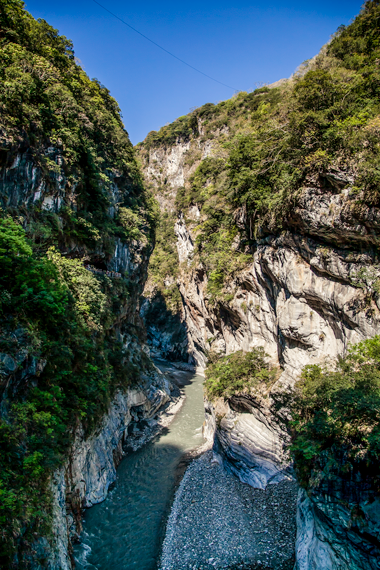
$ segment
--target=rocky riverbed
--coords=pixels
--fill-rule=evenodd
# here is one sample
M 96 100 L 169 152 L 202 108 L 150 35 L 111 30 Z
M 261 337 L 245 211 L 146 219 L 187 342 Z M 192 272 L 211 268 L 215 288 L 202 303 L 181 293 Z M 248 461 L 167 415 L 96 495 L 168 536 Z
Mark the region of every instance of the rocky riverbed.
M 296 530 L 296 509 L 297 485 L 295 481 L 288 479 L 276 485 L 268 485 L 265 490 L 256 489 L 239 481 L 235 476 L 223 469 L 220 457 L 209 450 L 190 464 L 177 491 L 167 526 L 167 530 L 162 550 L 160 570 L 191 570 L 232 569 L 292 570 L 294 563 L 294 550 Z

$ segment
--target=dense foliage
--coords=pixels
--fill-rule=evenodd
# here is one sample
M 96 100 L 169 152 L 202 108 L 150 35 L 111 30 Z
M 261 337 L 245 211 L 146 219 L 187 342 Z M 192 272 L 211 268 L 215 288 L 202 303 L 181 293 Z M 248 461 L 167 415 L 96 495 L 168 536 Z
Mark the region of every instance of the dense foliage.
M 331 369 L 317 365 L 306 366 L 296 387 L 297 391 L 293 409 L 293 441 L 292 450 L 299 479 L 303 485 L 307 485 L 313 472 L 318 472 L 321 468 L 321 464 L 328 464 L 330 469 L 337 467 L 341 474 L 348 477 L 355 472 L 361 472 L 363 481 L 370 475 L 372 485 L 378 489 L 379 478 L 377 466 L 380 458 L 380 337 L 376 336 L 351 347 L 345 357 L 337 361 L 335 369 Z
M 57 467 L 65 456 L 74 431 L 80 420 L 87 430 L 92 430 L 106 409 L 115 390 L 136 380 L 138 375 L 128 353 L 110 327 L 119 316 L 128 297 L 127 282 L 94 275 L 86 269 L 80 261 L 63 257 L 54 247 L 44 257 L 33 254 L 22 227 L 9 218 L 2 218 L 0 222 L 0 316 L 1 320 L 0 353 L 7 356 L 4 366 L 9 366 L 9 358 L 19 370 L 8 388 L 2 387 L 3 397 L 7 396 L 6 412 L 0 423 L 0 525 L 2 529 L 0 553 L 1 564 L 8 565 L 17 546 L 26 547 L 35 532 L 42 532 L 41 525 L 48 523 L 47 513 L 50 500 L 47 485 L 52 470 Z M 39 375 L 38 385 L 27 381 Z M 0 371 L 0 375 L 8 373 L 6 368 Z
M 153 147 L 157 147 L 162 145 L 169 146 L 175 144 L 178 139 L 187 141 L 193 135 L 198 135 L 198 122 L 195 114 L 182 116 L 172 123 L 161 128 L 159 132 L 151 131 L 147 136 L 144 142 L 144 146 L 149 149 Z
M 96 240 L 106 248 L 114 236 L 125 236 L 125 222 L 117 216 L 108 216 L 112 193 L 116 185 L 120 205 L 131 212 L 128 227 L 134 222 L 138 229 L 151 227 L 154 216 L 151 199 L 144 193 L 140 175 L 128 135 L 123 126 L 118 105 L 107 89 L 96 80 L 90 80 L 75 59 L 72 42 L 43 20 L 36 21 L 24 8 L 22 0 L 0 0 L 0 166 L 10 166 L 14 158 L 14 150 L 30 150 L 34 163 L 45 172 L 47 189 L 56 187 L 58 177 L 64 176 L 67 196 L 71 191 L 70 201 L 75 203 L 75 210 L 62 208 L 61 214 L 64 233 L 67 238 L 71 236 L 92 247 Z M 56 152 L 62 153 L 63 164 L 57 164 Z
M 351 193 L 351 213 L 365 206 L 379 205 L 380 170 L 379 153 L 380 113 L 379 99 L 380 91 L 380 4 L 378 0 L 369 0 L 364 6 L 361 12 L 351 25 L 339 29 L 329 44 L 323 48 L 317 57 L 303 64 L 289 80 L 272 87 L 265 86 L 251 93 L 241 92 L 228 101 L 202 106 L 181 120 L 181 125 L 189 125 L 196 118 L 198 125 L 191 135 L 178 135 L 180 139 L 193 141 L 194 150 L 199 141 L 214 139 L 212 154 L 202 160 L 184 187 L 178 191 L 176 203 L 177 209 L 186 213 L 188 208 L 196 204 L 201 210 L 201 222 L 196 229 L 198 249 L 194 258 L 195 263 L 208 263 L 208 272 L 213 273 L 210 293 L 213 298 L 224 300 L 223 286 L 234 276 L 235 268 L 222 259 L 227 255 L 226 236 L 240 235 L 240 252 L 266 234 L 285 230 L 292 222 L 292 213 L 303 188 L 318 183 L 335 192 L 328 179 L 327 173 L 343 171 L 355 175 L 355 186 Z M 176 131 L 174 122 L 150 137 L 143 146 L 175 144 L 175 137 L 167 138 L 167 133 Z M 209 250 L 220 250 L 220 260 L 215 254 L 213 263 L 209 259 Z M 239 255 L 237 248 L 229 248 L 228 253 L 231 259 Z M 379 238 L 370 236 L 375 241 Z
M 53 472 L 66 458 L 75 431 L 81 422 L 88 434 L 94 430 L 117 389 L 138 381 L 139 371 L 149 369 L 149 364 L 142 354 L 137 363 L 134 355 L 123 346 L 120 325 L 128 311 L 130 297 L 140 292 L 127 274 L 116 280 L 87 270 L 83 261 L 99 262 L 105 267 L 115 253 L 117 238 L 124 245 L 140 242 L 140 255 L 147 256 L 151 248 L 156 212 L 154 201 L 144 190 L 130 141 L 122 123 L 117 103 L 97 80 L 90 80 L 75 60 L 72 43 L 42 20 L 34 20 L 20 0 L 0 0 L 0 168 L 2 172 L 0 186 L 0 278 L 0 393 L 1 401 L 0 440 L 0 566 L 23 568 L 23 557 L 38 536 L 48 532 L 50 513 L 49 481 Z M 32 203 L 7 206 L 13 187 L 6 179 L 16 156 L 28 161 L 43 182 L 43 194 Z M 59 208 L 47 210 L 42 203 L 45 194 L 52 195 L 64 186 L 64 196 Z
M 205 383 L 206 396 L 211 399 L 218 397 L 223 397 L 227 398 L 236 393 L 248 393 L 260 384 L 266 384 L 268 388 L 278 377 L 278 370 L 268 363 L 268 356 L 262 347 L 257 347 L 248 352 L 238 351 L 232 354 L 220 357 L 214 354 L 210 354 L 209 362 L 205 374 L 206 378 Z

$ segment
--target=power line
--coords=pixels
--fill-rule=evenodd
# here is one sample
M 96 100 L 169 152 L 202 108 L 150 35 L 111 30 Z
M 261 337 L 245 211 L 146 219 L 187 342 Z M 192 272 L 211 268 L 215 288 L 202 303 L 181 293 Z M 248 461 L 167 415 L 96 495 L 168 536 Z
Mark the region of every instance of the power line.
M 96 0 L 93 0 L 93 2 L 99 5 L 99 6 L 132 30 L 171 56 L 192 69 L 215 82 L 216 82 L 234 91 L 238 91 L 238 90 L 221 82 L 205 73 L 196 68 L 172 53 L 151 39 L 133 27 L 115 14 Z

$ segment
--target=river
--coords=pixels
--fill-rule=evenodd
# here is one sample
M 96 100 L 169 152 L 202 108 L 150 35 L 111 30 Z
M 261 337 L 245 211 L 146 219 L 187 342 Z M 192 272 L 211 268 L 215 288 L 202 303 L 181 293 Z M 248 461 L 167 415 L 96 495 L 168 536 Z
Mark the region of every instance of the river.
M 167 519 L 173 499 L 180 465 L 184 454 L 200 445 L 203 441 L 201 430 L 204 419 L 203 392 L 203 377 L 195 375 L 191 377 L 187 376 L 187 382 L 183 387 L 186 397 L 184 404 L 168 428 L 139 450 L 128 454 L 122 461 L 118 469 L 116 484 L 109 493 L 105 501 L 85 511 L 81 544 L 75 547 L 75 557 L 77 568 L 84 570 L 156 570 Z

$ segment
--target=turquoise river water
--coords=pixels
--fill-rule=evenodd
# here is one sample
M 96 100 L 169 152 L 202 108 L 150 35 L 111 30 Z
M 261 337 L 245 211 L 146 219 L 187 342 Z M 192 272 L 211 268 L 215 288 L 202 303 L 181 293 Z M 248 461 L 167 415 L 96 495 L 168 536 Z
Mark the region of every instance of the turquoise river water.
M 192 376 L 184 387 L 186 398 L 184 404 L 171 424 L 165 431 L 139 450 L 128 454 L 122 461 L 118 469 L 116 485 L 109 493 L 105 501 L 87 510 L 84 517 L 82 541 L 75 549 L 76 566 L 81 570 L 155 570 L 157 566 L 167 518 L 174 495 L 180 465 L 185 453 L 195 448 L 202 443 L 201 429 L 204 419 L 203 392 L 203 378 L 199 376 Z

